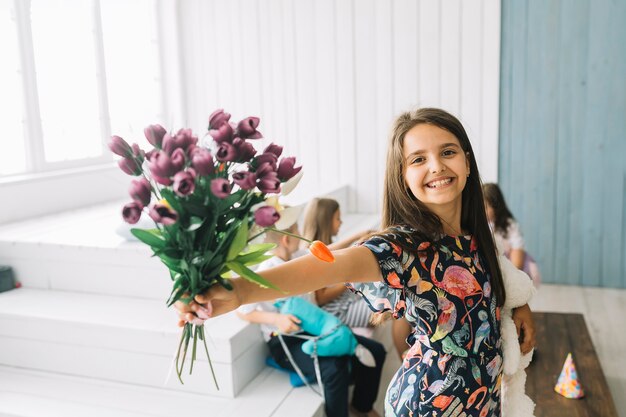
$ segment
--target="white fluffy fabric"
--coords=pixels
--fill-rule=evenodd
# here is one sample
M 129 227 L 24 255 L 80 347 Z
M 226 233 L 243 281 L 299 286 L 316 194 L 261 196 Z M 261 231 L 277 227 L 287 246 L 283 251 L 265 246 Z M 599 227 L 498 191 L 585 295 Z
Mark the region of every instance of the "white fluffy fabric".
M 501 312 L 501 329 L 503 356 L 502 407 L 502 417 L 534 417 L 535 404 L 525 393 L 526 374 L 525 369 L 531 362 L 533 351 L 525 355 L 521 354 L 516 328 L 512 316 L 512 310 L 529 302 L 535 292 L 535 288 L 527 274 L 519 270 L 504 256 L 500 254 L 499 262 L 502 273 L 506 295 L 506 301 Z

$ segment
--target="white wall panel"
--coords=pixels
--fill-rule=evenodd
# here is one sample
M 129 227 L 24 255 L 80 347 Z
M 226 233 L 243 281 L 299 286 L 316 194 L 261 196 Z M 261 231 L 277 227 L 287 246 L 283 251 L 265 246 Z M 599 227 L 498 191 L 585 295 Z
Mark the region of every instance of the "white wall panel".
M 317 118 L 309 118 L 308 124 L 316 130 L 317 136 L 312 143 L 318 147 L 319 180 L 321 184 L 329 184 L 335 182 L 337 175 L 336 171 L 340 160 L 336 147 L 338 139 L 337 133 L 338 129 L 336 92 L 337 86 L 336 65 L 336 17 L 334 0 L 316 0 L 314 4 L 315 8 L 315 25 L 314 29 L 315 45 L 315 55 L 314 68 L 317 79 L 317 85 L 324 87 L 315 89 L 317 108 Z
M 445 108 L 462 119 L 474 144 L 484 179 L 497 180 L 500 0 L 483 0 L 474 2 L 414 0 L 192 0 L 179 3 L 184 97 L 188 123 L 199 132 L 205 133 L 207 116 L 216 108 L 224 107 L 237 119 L 254 113 L 262 118 L 261 130 L 267 138 L 260 145 L 275 141 L 285 146 L 285 154 L 294 154 L 305 166 L 306 174 L 302 184 L 313 195 L 343 184 L 352 186 L 347 211 L 376 212 L 380 207 L 388 128 L 397 113 L 418 106 L 435 106 Z
M 441 24 L 440 15 L 440 3 L 429 0 L 419 0 L 419 16 L 418 37 L 419 51 L 418 62 L 419 68 L 418 72 L 419 80 L 419 106 L 440 106 L 440 78 L 441 72 L 440 68 L 441 40 L 441 35 L 440 28 Z
M 461 71 L 461 5 L 461 0 L 441 0 L 441 16 L 446 16 L 441 21 L 441 42 L 439 46 L 443 52 L 440 56 L 441 67 L 440 68 L 440 83 L 441 99 L 440 106 L 445 109 L 456 115 L 460 113 Z
M 376 213 L 382 210 L 382 189 L 384 177 L 386 149 L 390 125 L 394 115 L 393 99 L 393 39 L 392 0 L 376 0 L 375 4 L 376 8 L 375 13 L 376 18 L 375 27 L 376 32 L 375 47 L 377 54 L 375 61 L 376 80 L 375 85 L 376 89 L 375 128 L 374 144 L 368 148 L 376 156 L 372 170 L 376 171 L 375 189 L 373 186 L 371 192 L 375 198 Z
M 372 150 L 377 138 L 375 130 L 376 108 L 376 66 L 377 52 L 374 46 L 376 37 L 375 28 L 375 0 L 359 0 L 354 3 L 355 24 L 354 28 L 355 42 L 354 57 L 356 69 L 354 74 L 355 80 L 355 92 L 356 148 L 355 156 L 357 172 L 355 186 L 357 209 L 367 212 L 375 212 L 379 196 L 375 194 L 375 188 L 377 172 L 374 168 L 379 157 Z
M 342 161 L 337 168 L 338 177 L 337 181 L 341 184 L 348 184 L 352 186 L 356 184 L 358 166 L 355 156 L 355 148 L 357 141 L 355 127 L 355 79 L 354 74 L 357 68 L 354 58 L 354 35 L 353 30 L 355 18 L 353 0 L 337 0 L 336 8 L 337 47 L 336 51 L 337 61 L 337 90 L 338 116 L 337 153 Z M 355 192 L 350 192 L 348 198 L 348 210 L 357 211 Z
M 482 57 L 483 53 L 482 42 L 482 2 L 471 3 L 461 1 L 461 49 L 460 53 L 461 59 L 461 80 L 460 111 L 458 115 L 463 123 L 472 143 L 480 167 L 482 161 L 481 150 L 483 146 L 481 134 L 481 101 L 480 96 L 482 89 Z

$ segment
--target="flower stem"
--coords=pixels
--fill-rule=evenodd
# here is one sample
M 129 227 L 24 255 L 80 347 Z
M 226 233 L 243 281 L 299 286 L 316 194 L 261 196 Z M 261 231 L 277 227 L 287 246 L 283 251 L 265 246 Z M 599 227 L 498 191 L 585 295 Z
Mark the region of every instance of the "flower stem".
M 248 241 L 252 241 L 253 240 L 264 233 L 268 231 L 270 231 L 282 234 L 302 240 L 310 244 L 313 242 L 313 241 L 303 237 L 283 230 L 279 230 L 273 227 L 267 227 L 262 230 L 262 231 L 255 235 L 251 238 L 248 239 Z
M 187 330 L 187 325 L 186 323 L 183 329 L 176 356 L 176 370 L 177 376 L 180 382 L 184 385 L 184 383 L 181 377 L 182 371 L 182 365 L 179 365 L 179 362 L 181 350 L 183 343 L 184 342 Z
M 200 336 L 203 342 L 205 350 L 212 374 L 216 388 L 219 392 L 219 385 L 218 385 L 214 370 L 206 342 L 206 338 L 204 335 L 204 328 L 203 326 L 198 329 L 199 331 L 200 329 Z
M 198 334 L 199 329 L 196 325 L 194 328 L 193 335 L 193 339 L 192 354 L 191 361 L 190 370 L 189 374 L 191 375 L 193 370 L 194 361 L 196 360 L 196 350 Z

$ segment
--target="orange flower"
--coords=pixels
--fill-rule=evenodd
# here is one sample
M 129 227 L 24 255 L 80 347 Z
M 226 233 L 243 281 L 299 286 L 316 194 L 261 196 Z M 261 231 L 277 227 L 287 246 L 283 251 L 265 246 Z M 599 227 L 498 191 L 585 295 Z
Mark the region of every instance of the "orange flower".
M 310 244 L 309 249 L 310 253 L 320 260 L 331 263 L 335 261 L 335 259 L 332 253 L 329 249 L 323 242 L 319 241 L 314 241 Z

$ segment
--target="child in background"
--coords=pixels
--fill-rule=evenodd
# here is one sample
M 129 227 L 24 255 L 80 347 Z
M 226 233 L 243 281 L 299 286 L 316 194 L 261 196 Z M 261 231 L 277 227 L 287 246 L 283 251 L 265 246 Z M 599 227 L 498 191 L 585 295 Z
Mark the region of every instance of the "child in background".
M 507 264 L 506 258 L 498 257 L 486 217 L 479 172 L 474 153 L 464 128 L 454 116 L 440 109 L 425 108 L 399 115 L 393 126 L 387 157 L 383 207 L 382 232 L 358 246 L 336 251 L 334 263 L 327 263 L 308 255 L 260 273 L 263 277 L 282 291 L 262 287 L 243 279 L 231 279 L 232 291 L 215 285 L 189 303 L 176 302 L 180 315 L 179 324 L 226 313 L 245 303 L 263 301 L 281 296 L 283 290 L 296 295 L 345 281 L 359 281 L 349 285 L 363 297 L 374 311 L 393 311 L 394 318 L 406 317 L 413 328 L 414 343 L 387 389 L 384 414 L 388 417 L 429 417 L 449 414 L 470 417 L 497 417 L 501 416 L 502 350 L 500 310 L 504 304 L 506 291 L 514 292 L 515 288 L 502 274 L 499 263 Z M 529 306 L 525 304 L 513 310 L 513 319 L 524 336 L 520 348 L 525 355 L 534 347 L 534 326 Z M 293 276 L 308 276 L 302 280 L 294 280 Z
M 336 200 L 328 198 L 313 198 L 307 206 L 304 217 L 303 237 L 312 241 L 318 240 L 327 245 L 331 250 L 335 250 L 347 248 L 353 243 L 366 235 L 368 231 L 357 233 L 338 242 L 333 243 L 332 239 L 337 235 L 342 224 L 340 206 Z M 324 310 L 338 317 L 343 323 L 352 328 L 363 328 L 369 326 L 372 312 L 366 304 L 360 301 L 358 296 L 350 291 L 342 284 L 338 284 L 315 291 L 315 298 L 318 305 Z
M 348 417 L 348 390 L 350 381 L 354 379 L 355 385 L 352 403 L 350 407 L 354 416 L 381 417 L 372 407 L 377 397 L 382 369 L 386 354 L 384 348 L 380 343 L 355 335 L 358 342 L 371 352 L 376 363 L 376 367 L 366 367 L 353 356 L 327 357 L 318 356 L 324 393 L 326 416 L 331 417 Z M 272 358 L 284 369 L 294 370 L 275 332 L 286 334 L 299 332 L 301 320 L 296 316 L 289 314 L 281 314 L 272 302 L 260 302 L 239 307 L 237 313 L 240 318 L 250 322 L 260 324 L 264 339 L 268 345 Z M 299 239 L 275 232 L 267 232 L 265 241 L 277 244 L 273 252 L 274 256 L 259 265 L 258 272 L 288 262 L 299 245 Z M 301 346 L 306 340 L 294 337 L 282 337 L 296 364 L 307 378 L 315 378 L 315 369 L 312 357 L 302 351 Z M 305 293 L 302 297 L 315 304 L 313 293 Z M 295 234 L 299 234 L 295 224 L 286 231 Z M 295 276 L 291 279 L 299 279 Z
M 535 287 L 538 287 L 541 281 L 541 275 L 538 267 L 535 261 L 525 250 L 525 243 L 518 223 L 513 216 L 507 205 L 502 192 L 498 185 L 494 183 L 488 183 L 483 185 L 483 191 L 487 218 L 489 222 L 490 227 L 493 232 L 497 247 L 502 248 L 506 257 L 519 269 L 527 273 L 532 278 Z

